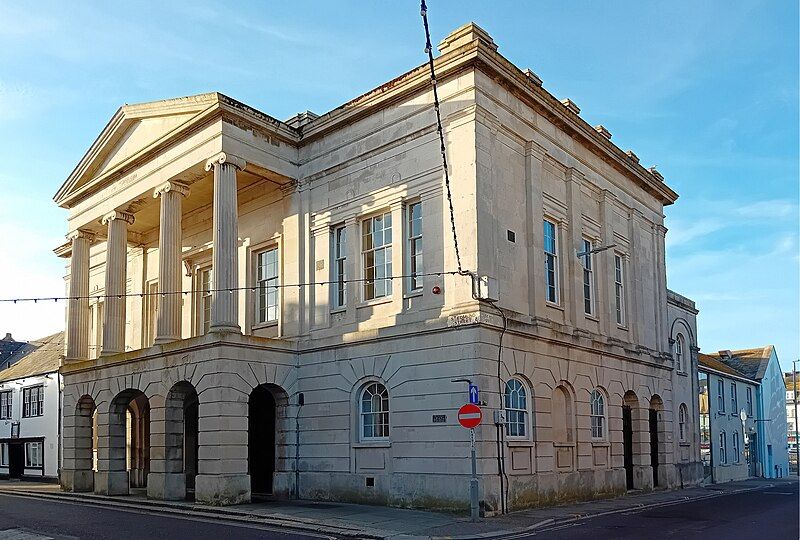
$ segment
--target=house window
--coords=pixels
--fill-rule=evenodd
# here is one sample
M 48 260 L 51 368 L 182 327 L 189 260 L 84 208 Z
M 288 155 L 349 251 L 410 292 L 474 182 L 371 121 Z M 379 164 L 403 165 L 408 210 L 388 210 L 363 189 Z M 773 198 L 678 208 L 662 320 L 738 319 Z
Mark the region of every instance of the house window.
M 0 420 L 5 419 L 11 419 L 12 411 L 12 406 L 13 398 L 12 391 L 4 391 L 0 393 Z
M 718 393 L 718 413 L 725 413 L 725 403 L 724 386 L 724 382 L 721 378 L 717 381 Z
M 604 398 L 602 394 L 599 390 L 596 389 L 592 391 L 590 401 L 591 425 L 592 438 L 597 439 L 601 439 L 605 437 L 605 415 Z
M 726 434 L 723 430 L 719 435 L 719 444 L 720 464 L 728 464 L 727 455 L 727 451 Z
M 752 397 L 752 388 L 750 387 L 746 387 L 746 408 L 748 416 L 752 416 L 753 412 L 753 407 L 752 409 L 753 404 Z
M 731 382 L 730 386 L 731 390 L 731 414 L 735 414 L 738 410 L 738 404 L 736 388 L 736 382 Z
M 43 406 L 44 398 L 44 389 L 43 385 L 39 385 L 26 388 L 23 389 L 23 418 L 42 416 L 44 412 Z
M 362 247 L 364 290 L 364 299 L 369 300 L 392 295 L 392 279 L 385 279 L 392 276 L 392 217 L 390 212 L 370 218 L 366 219 L 362 222 Z
M 504 396 L 504 403 L 506 418 L 506 435 L 510 437 L 527 437 L 527 398 L 524 385 L 518 379 L 512 379 L 506 382 Z
M 684 367 L 683 363 L 684 359 L 684 339 L 682 334 L 678 334 L 675 343 L 675 353 L 676 369 L 680 372 L 684 372 Z
M 347 301 L 346 292 L 346 268 L 347 246 L 347 235 L 345 226 L 334 227 L 332 238 L 333 243 L 332 248 L 332 257 L 333 261 L 332 268 L 332 279 L 333 283 L 332 292 L 332 300 L 334 308 L 340 308 L 345 306 Z
M 8 447 L 9 447 L 8 443 L 0 443 L 0 467 L 9 467 L 9 457 L 8 453 L 9 453 Z
M 681 404 L 679 407 L 679 439 L 682 443 L 686 441 L 686 429 L 687 413 L 687 409 L 685 404 Z
M 585 314 L 592 315 L 594 311 L 593 301 L 594 289 L 593 267 L 591 250 L 593 249 L 591 240 L 583 239 L 582 252 L 584 253 L 581 257 L 583 268 L 583 288 L 584 308 Z
M 623 259 L 621 255 L 615 253 L 614 257 L 615 271 L 615 295 L 616 321 L 618 325 L 625 325 L 625 302 L 624 279 Z
M 409 291 L 417 291 L 422 289 L 423 285 L 423 278 L 420 274 L 424 274 L 423 259 L 422 234 L 422 206 L 420 202 L 411 204 L 407 208 L 407 216 L 408 220 L 407 233 L 408 265 L 409 283 L 408 287 Z
M 558 256 L 557 229 L 555 224 L 547 220 L 544 220 L 544 243 L 545 265 L 546 291 L 546 300 L 553 303 L 558 303 Z
M 389 435 L 389 397 L 387 389 L 383 384 L 377 383 L 370 383 L 363 390 L 361 394 L 360 401 L 361 434 L 362 440 L 367 440 L 386 439 Z
M 278 289 L 277 287 L 279 278 L 278 261 L 278 248 L 272 248 L 256 254 L 256 273 L 257 287 L 256 310 L 256 322 L 259 323 L 277 321 L 278 317 Z
M 198 327 L 202 334 L 207 334 L 210 328 L 212 296 L 213 272 L 212 268 L 206 268 L 199 271 L 199 288 L 200 296 L 198 306 Z
M 733 440 L 732 444 L 733 456 L 734 463 L 740 463 L 739 435 L 738 430 L 733 433 Z
M 43 446 L 41 442 L 27 442 L 25 445 L 25 467 L 36 468 L 41 468 L 43 460 L 42 455 Z

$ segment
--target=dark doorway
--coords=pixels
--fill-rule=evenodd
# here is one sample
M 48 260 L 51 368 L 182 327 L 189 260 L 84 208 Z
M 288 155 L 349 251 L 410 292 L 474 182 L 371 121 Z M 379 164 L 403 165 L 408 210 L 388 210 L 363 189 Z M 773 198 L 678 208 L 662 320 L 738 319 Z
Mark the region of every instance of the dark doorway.
M 658 487 L 659 484 L 658 479 L 658 441 L 658 411 L 649 408 L 649 422 L 651 463 L 653 474 L 653 483 L 654 487 Z
M 251 480 L 251 493 L 256 494 L 271 494 L 273 487 L 273 477 L 275 469 L 275 455 L 276 401 L 269 389 L 262 385 L 254 389 L 250 395 L 249 402 L 248 427 L 248 468 Z
M 18 442 L 9 444 L 9 475 L 11 479 L 21 479 L 24 472 L 24 445 Z
M 758 474 L 757 461 L 758 463 L 758 451 L 757 436 L 754 432 L 754 434 L 749 435 L 749 441 L 747 445 L 748 451 L 747 461 L 748 463 L 748 472 L 750 477 L 756 477 Z
M 633 448 L 632 425 L 632 418 L 631 407 L 624 404 L 622 408 L 623 426 L 624 465 L 626 477 L 626 486 L 629 490 L 634 488 L 633 475 Z
M 194 392 L 185 398 L 184 413 L 184 471 L 186 479 L 186 489 L 194 492 L 196 476 L 198 472 L 198 464 L 199 442 L 198 434 L 199 422 L 199 415 L 198 398 L 196 392 Z

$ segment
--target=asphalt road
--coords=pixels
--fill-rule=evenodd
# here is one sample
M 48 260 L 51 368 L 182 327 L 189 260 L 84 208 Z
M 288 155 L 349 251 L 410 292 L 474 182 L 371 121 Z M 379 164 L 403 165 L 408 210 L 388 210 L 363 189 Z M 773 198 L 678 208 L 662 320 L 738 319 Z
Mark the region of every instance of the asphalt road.
M 645 510 L 597 517 L 538 531 L 525 537 L 540 539 L 652 539 L 672 538 L 709 540 L 713 539 L 740 540 L 752 539 L 765 540 L 797 540 L 800 536 L 798 504 L 798 482 L 780 484 L 764 490 L 729 495 Z
M 77 503 L 36 499 L 0 494 L 0 540 L 10 539 L 19 540 L 40 540 L 44 538 L 67 539 L 134 539 L 165 538 L 170 540 L 187 539 L 259 539 L 316 540 L 327 536 L 281 531 L 280 529 L 189 517 L 172 516 L 146 512 L 111 509 Z

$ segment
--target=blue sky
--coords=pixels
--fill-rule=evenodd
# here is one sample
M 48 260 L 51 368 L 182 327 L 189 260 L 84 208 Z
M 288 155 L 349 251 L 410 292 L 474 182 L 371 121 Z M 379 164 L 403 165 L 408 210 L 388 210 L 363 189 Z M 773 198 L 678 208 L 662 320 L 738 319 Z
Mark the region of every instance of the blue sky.
M 699 303 L 699 344 L 705 352 L 774 343 L 785 367 L 800 354 L 798 339 L 798 18 L 796 1 L 679 2 L 453 2 L 430 0 L 429 13 L 434 42 L 470 19 L 488 30 L 507 59 L 535 71 L 554 95 L 574 99 L 587 122 L 605 124 L 623 149 L 632 148 L 646 166 L 655 165 L 682 198 L 666 210 L 668 285 Z M 218 90 L 282 119 L 304 110 L 325 112 L 423 62 L 423 35 L 416 1 L 377 2 L 48 2 L 24 3 L 0 0 L 0 232 L 0 297 L 63 293 L 63 264 L 50 250 L 63 241 L 66 214 L 52 203 L 52 196 L 119 105 Z M 0 332 L 13 332 L 18 339 L 32 339 L 63 328 L 63 309 L 55 305 L 0 306 Z

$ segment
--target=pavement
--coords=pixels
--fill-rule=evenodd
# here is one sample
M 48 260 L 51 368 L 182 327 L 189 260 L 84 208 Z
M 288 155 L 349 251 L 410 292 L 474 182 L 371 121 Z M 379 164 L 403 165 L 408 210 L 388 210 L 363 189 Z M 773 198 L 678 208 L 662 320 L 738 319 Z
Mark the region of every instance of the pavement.
M 17 506 L 22 502 L 34 504 L 30 499 L 50 502 L 52 506 L 92 507 L 119 514 L 136 513 L 208 523 L 225 523 L 232 527 L 247 527 L 263 532 L 262 537 L 287 538 L 384 538 L 396 540 L 427 539 L 508 538 L 523 538 L 569 527 L 575 523 L 628 513 L 649 511 L 658 508 L 683 505 L 694 507 L 696 503 L 722 496 L 738 496 L 757 491 L 767 492 L 771 489 L 796 490 L 797 479 L 770 480 L 754 479 L 745 481 L 691 488 L 681 490 L 632 493 L 617 498 L 521 511 L 472 523 L 467 516 L 387 507 L 311 501 L 275 501 L 227 507 L 211 507 L 190 502 L 170 502 L 150 500 L 140 493 L 122 497 L 109 497 L 90 494 L 62 493 L 57 485 L 0 481 L 0 501 L 13 500 Z M 0 520 L 6 508 L 14 505 L 0 504 Z M 82 538 L 104 538 L 109 536 L 78 536 Z M 185 536 L 160 534 L 177 539 Z M 0 521 L 0 534 L 6 526 Z

